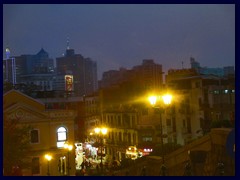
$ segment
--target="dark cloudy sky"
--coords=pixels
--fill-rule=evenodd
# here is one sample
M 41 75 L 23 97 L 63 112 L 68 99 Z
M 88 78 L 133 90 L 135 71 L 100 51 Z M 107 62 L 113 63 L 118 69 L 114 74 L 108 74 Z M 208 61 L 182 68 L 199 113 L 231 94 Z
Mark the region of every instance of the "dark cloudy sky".
M 98 79 L 101 79 L 102 72 L 123 67 L 130 69 L 136 65 L 140 65 L 143 59 L 152 59 L 156 62 L 163 65 L 163 69 L 166 73 L 169 68 L 182 68 L 182 61 L 184 68 L 190 68 L 190 56 L 194 57 L 200 64 L 201 66 L 214 67 L 235 66 L 235 5 L 231 4 L 214 4 L 200 5 L 194 4 L 190 5 L 186 4 L 112 4 L 63 4 L 55 5 L 47 4 L 45 5 L 9 4 L 3 6 L 3 52 L 6 47 L 10 47 L 11 55 L 15 56 L 25 54 L 36 54 L 42 47 L 48 52 L 50 57 L 54 58 L 62 56 L 66 49 L 67 45 L 67 37 L 69 37 L 70 43 L 70 48 L 75 49 L 75 53 L 88 57 L 97 62 L 98 66 Z

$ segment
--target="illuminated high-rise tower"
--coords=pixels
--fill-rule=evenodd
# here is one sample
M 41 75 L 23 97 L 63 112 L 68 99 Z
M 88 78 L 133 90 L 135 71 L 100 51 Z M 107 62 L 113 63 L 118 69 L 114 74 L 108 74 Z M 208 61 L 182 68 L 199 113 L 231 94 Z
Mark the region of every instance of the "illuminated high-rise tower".
M 6 53 L 6 59 L 3 60 L 3 79 L 5 82 L 9 82 L 13 84 L 14 86 L 16 83 L 16 68 L 15 59 L 14 57 L 10 57 L 10 49 L 7 47 L 5 51 Z
M 71 49 L 69 45 L 69 38 L 67 41 L 67 46 L 66 51 L 64 56 L 56 58 L 56 62 L 57 74 L 60 79 L 60 77 L 64 77 L 67 75 L 72 77 L 73 79 L 74 94 L 77 96 L 81 96 L 93 93 L 97 90 L 97 63 L 89 58 L 85 58 L 80 54 L 75 54 L 74 49 Z M 57 85 L 55 90 L 67 90 L 62 88 L 65 87 L 61 85 L 62 89 L 60 86 L 57 87 Z M 57 82 L 59 83 L 54 83 L 59 85 L 60 85 L 60 84 L 64 85 L 64 83 L 63 83 Z

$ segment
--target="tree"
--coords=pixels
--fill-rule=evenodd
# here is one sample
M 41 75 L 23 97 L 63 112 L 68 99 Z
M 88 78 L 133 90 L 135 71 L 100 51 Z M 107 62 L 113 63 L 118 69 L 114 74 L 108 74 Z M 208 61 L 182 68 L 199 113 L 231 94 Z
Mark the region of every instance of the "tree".
M 3 134 L 3 161 L 4 175 L 8 176 L 11 175 L 20 175 L 19 171 L 22 167 L 23 168 L 30 167 L 30 162 L 27 157 L 28 157 L 28 153 L 30 148 L 30 139 L 29 133 L 31 129 L 31 127 L 27 125 L 22 125 L 20 124 L 18 119 L 11 119 L 4 115 Z M 14 170 L 18 170 L 18 171 L 18 172 L 14 172 Z
M 3 93 L 5 93 L 13 89 L 13 84 L 9 82 L 4 82 L 3 87 Z

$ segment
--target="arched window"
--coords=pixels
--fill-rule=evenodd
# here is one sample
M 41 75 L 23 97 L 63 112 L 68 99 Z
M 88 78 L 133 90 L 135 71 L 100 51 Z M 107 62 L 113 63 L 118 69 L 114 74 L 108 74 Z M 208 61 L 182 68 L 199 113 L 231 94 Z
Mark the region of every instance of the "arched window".
M 57 147 L 62 148 L 64 145 L 65 141 L 67 141 L 67 129 L 64 127 L 59 127 L 57 130 Z

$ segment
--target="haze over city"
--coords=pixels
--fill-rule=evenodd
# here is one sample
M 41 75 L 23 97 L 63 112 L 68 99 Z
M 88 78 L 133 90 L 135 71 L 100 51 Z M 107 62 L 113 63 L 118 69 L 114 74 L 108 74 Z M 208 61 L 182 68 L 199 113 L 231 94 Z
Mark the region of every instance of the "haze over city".
M 235 163 L 236 92 L 235 65 L 235 4 L 3 4 L 3 121 L 3 176 L 200 176 L 236 176 Z
M 69 44 L 70 48 L 74 49 L 76 54 L 80 54 L 97 62 L 98 70 L 98 79 L 101 79 L 103 72 L 113 69 L 119 69 L 120 67 L 131 68 L 136 65 L 141 64 L 143 59 L 154 59 L 155 62 L 163 65 L 163 70 L 166 74 L 168 69 L 173 68 L 190 68 L 190 57 L 194 57 L 199 62 L 201 66 L 214 67 L 235 66 L 235 4 L 139 4 L 30 4 L 3 4 L 3 52 L 6 47 L 10 48 L 12 57 L 24 54 L 37 54 L 42 47 L 46 50 L 51 58 L 61 57 L 67 47 L 67 39 L 69 39 Z

